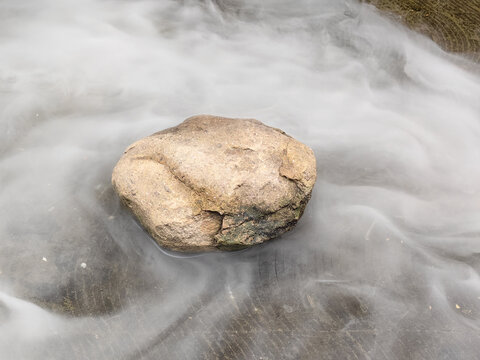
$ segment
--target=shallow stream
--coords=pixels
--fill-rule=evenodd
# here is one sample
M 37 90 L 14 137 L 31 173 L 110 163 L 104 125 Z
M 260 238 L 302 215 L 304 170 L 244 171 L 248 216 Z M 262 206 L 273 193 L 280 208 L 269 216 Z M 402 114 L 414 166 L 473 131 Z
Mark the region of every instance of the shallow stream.
M 347 0 L 222 0 L 212 1 L 82 0 L 1 0 L 0 11 L 0 359 L 463 359 L 476 359 L 480 351 L 480 79 L 476 65 L 441 51 L 433 42 L 386 19 L 370 6 Z M 195 255 L 175 254 L 160 249 L 121 206 L 110 185 L 111 171 L 125 148 L 137 139 L 179 123 L 188 116 L 204 113 L 234 117 L 252 117 L 281 129 L 315 149 L 319 176 L 310 203 L 296 229 L 278 239 L 243 252 Z

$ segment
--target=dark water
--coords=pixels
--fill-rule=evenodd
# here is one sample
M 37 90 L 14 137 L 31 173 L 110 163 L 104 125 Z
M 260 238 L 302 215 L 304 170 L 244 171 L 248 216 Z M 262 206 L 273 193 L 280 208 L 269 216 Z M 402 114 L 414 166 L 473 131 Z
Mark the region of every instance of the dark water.
M 0 4 L 0 304 L 0 359 L 475 359 L 480 351 L 480 77 L 458 65 L 459 60 L 442 52 L 433 43 L 382 18 L 369 7 L 350 1 L 155 1 L 45 0 L 29 1 L 3 0 Z M 166 252 L 156 246 L 119 203 L 110 185 L 111 171 L 125 147 L 133 141 L 200 113 L 255 118 L 283 130 L 315 149 L 319 178 L 307 211 L 295 230 L 277 240 L 242 252 L 190 256 Z

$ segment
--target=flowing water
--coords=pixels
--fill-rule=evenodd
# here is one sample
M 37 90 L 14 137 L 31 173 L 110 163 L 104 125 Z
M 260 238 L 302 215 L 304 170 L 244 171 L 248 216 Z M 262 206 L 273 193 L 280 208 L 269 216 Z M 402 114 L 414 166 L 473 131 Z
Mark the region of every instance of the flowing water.
M 441 51 L 434 43 L 386 19 L 369 6 L 352 1 L 312 0 L 135 1 L 131 0 L 1 0 L 0 11 L 0 359 L 475 359 L 480 352 L 480 79 L 475 65 Z M 315 150 L 319 175 L 312 199 L 296 229 L 278 239 L 243 252 L 194 255 L 171 253 L 157 247 L 120 204 L 110 185 L 111 170 L 126 147 L 137 139 L 176 124 L 191 115 L 204 113 L 235 117 L 252 117 L 284 130 Z

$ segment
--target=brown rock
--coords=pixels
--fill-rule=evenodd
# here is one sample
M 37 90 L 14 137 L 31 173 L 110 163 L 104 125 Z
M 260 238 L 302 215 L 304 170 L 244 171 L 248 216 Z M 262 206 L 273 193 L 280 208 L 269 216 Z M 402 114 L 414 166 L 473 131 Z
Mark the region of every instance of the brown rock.
M 205 115 L 188 118 L 178 126 L 159 132 L 140 140 L 129 146 L 113 171 L 112 184 L 125 205 L 130 208 L 143 226 L 160 245 L 179 251 L 203 251 L 217 248 L 230 250 L 251 246 L 278 236 L 294 227 L 309 200 L 316 178 L 316 166 L 314 154 L 310 148 L 287 135 L 283 131 L 269 127 L 254 119 L 234 119 Z

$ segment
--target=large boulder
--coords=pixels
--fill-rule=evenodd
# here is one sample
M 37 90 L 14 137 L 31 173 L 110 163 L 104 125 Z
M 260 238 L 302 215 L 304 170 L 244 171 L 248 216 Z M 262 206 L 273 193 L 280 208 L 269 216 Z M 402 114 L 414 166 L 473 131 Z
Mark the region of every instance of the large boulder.
M 179 125 L 159 132 L 138 141 L 128 147 L 114 169 L 111 183 L 124 204 L 131 209 L 141 224 L 161 246 L 178 251 L 202 251 L 216 249 L 233 250 L 251 246 L 276 237 L 293 228 L 301 216 L 310 197 L 316 178 L 316 164 L 314 154 L 310 148 L 277 129 L 269 127 L 254 119 L 235 119 L 206 115 L 190 117 Z

